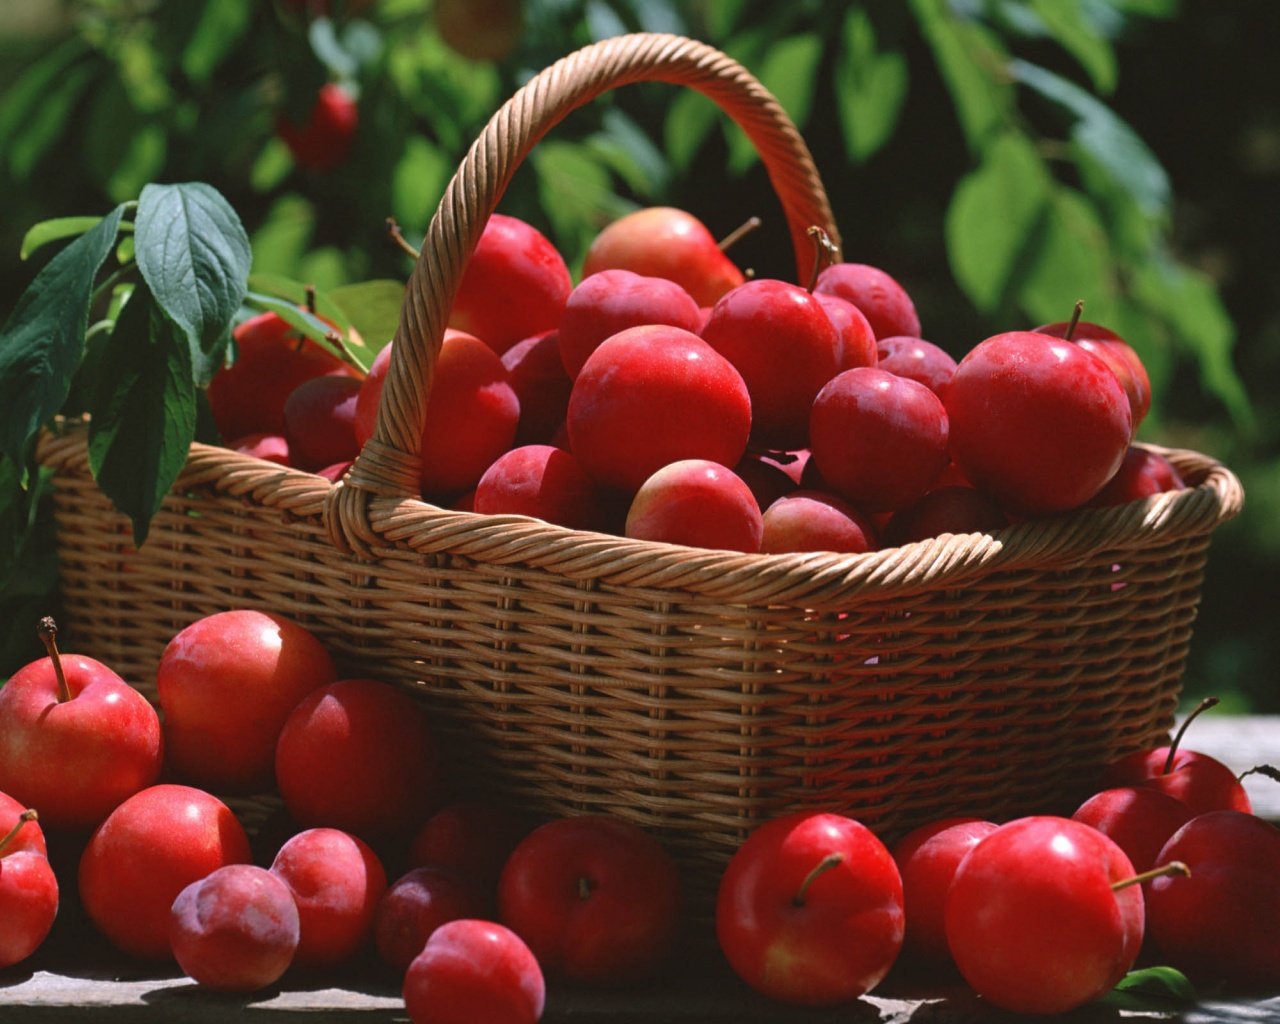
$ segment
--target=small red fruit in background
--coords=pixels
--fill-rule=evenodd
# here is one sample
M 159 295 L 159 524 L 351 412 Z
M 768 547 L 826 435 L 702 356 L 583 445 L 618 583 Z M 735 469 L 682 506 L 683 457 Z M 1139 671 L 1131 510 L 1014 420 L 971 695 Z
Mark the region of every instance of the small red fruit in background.
M 337 83 L 330 82 L 321 87 L 304 123 L 297 124 L 281 113 L 275 120 L 275 132 L 288 147 L 299 165 L 311 171 L 324 172 L 332 170 L 345 161 L 352 148 L 359 119 L 359 109 L 355 100 L 345 88 Z
M 599 529 L 603 525 L 604 515 L 595 484 L 571 453 L 549 445 L 539 444 L 517 447 L 500 456 L 485 472 L 476 485 L 473 508 L 481 514 L 515 514 L 529 516 L 572 529 L 583 530 Z
M 1138 786 L 1128 786 L 1103 790 L 1088 799 L 1073 813 L 1072 818 L 1097 829 L 1118 844 L 1128 857 L 1136 872 L 1144 872 L 1156 866 L 1158 856 L 1167 841 L 1179 828 L 1193 817 L 1191 809 L 1172 796 L 1153 788 Z
M 293 466 L 311 472 L 342 462 L 351 462 L 359 454 L 354 427 L 357 398 L 362 386 L 361 380 L 345 375 L 327 375 L 302 382 L 290 393 L 283 411 L 290 461 Z
M 877 533 L 869 517 L 837 496 L 814 490 L 796 490 L 779 498 L 764 511 L 762 539 L 760 549 L 763 553 L 778 553 L 812 551 L 859 553 L 876 550 L 879 546 Z
M 381 961 L 403 973 L 420 952 L 436 929 L 450 920 L 490 917 L 492 899 L 475 879 L 450 868 L 435 866 L 425 866 L 409 870 L 386 889 L 378 902 L 374 920 L 374 943 Z
M 290 713 L 304 695 L 335 680 L 336 670 L 326 647 L 307 628 L 279 615 L 247 609 L 233 609 L 204 617 L 181 630 L 164 649 L 157 673 L 158 699 L 164 714 L 165 765 L 184 781 L 224 793 L 260 792 L 272 786 L 277 739 Z
M 119 805 L 94 832 L 81 856 L 78 877 L 80 899 L 91 921 L 116 947 L 131 956 L 146 960 L 171 959 L 170 924 L 172 904 L 186 886 L 229 864 L 245 864 L 251 861 L 250 843 L 242 824 L 222 801 L 204 791 L 184 785 L 160 784 L 139 792 Z
M 284 882 L 266 869 L 248 863 L 223 866 L 180 891 L 171 908 L 170 941 L 178 966 L 201 986 L 215 991 L 253 992 L 274 984 L 290 967 L 299 942 L 299 915 L 293 895 Z
M 629 984 L 650 976 L 672 953 L 681 921 L 683 894 L 675 862 L 658 841 L 636 825 L 602 815 L 583 815 L 549 821 L 526 836 L 509 857 L 499 883 L 499 919 L 522 938 L 548 976 L 591 985 L 610 986 Z
M 509 372 L 511 384 L 518 398 L 520 407 L 519 423 L 514 441 L 516 445 L 552 443 L 557 431 L 563 427 L 572 385 L 560 356 L 558 331 L 545 331 L 519 342 L 502 354 L 502 362 Z
M 498 923 L 475 919 L 464 919 L 440 925 L 408 968 L 401 989 L 411 1024 L 537 1024 L 545 1005 L 545 983 L 540 965 L 526 944 L 510 929 Z
M 0 790 L 25 807 L 35 807 L 49 830 L 91 831 L 124 800 L 156 782 L 161 769 L 163 743 L 159 717 L 146 698 L 105 665 L 87 656 L 59 654 L 56 644 L 57 627 L 51 617 L 40 621 L 39 632 L 50 654 L 19 669 L 0 690 Z
M 830 1006 L 856 999 L 872 990 L 886 976 L 900 952 L 904 930 L 903 890 L 898 869 L 888 850 L 870 830 L 853 819 L 833 813 L 801 811 L 779 817 L 755 829 L 735 853 L 722 876 L 716 900 L 715 925 L 721 950 L 738 976 L 765 996 L 798 1006 Z
M 286 807 L 298 823 L 306 827 L 325 826 L 351 832 L 370 842 L 411 835 L 426 819 L 439 782 L 440 767 L 438 751 L 426 713 L 410 695 L 389 683 L 366 679 L 345 679 L 312 690 L 295 705 L 281 728 L 275 752 L 275 776 Z
M 937 345 L 919 338 L 904 336 L 892 336 L 878 339 L 876 345 L 878 358 L 876 364 L 879 368 L 900 376 L 915 380 L 925 385 L 941 398 L 945 399 L 946 390 L 957 367 L 956 360 Z
M 409 847 L 408 860 L 409 867 L 432 866 L 449 868 L 475 878 L 486 890 L 495 892 L 502 869 L 510 854 L 529 831 L 526 823 L 498 805 L 477 799 L 460 798 L 446 804 L 430 816 L 415 833 Z
M 33 846 L 40 829 L 35 825 L 36 811 L 28 809 L 19 812 L 11 825 L 4 826 L 9 813 L 0 801 L 0 923 L 0 971 L 24 960 L 37 950 L 48 935 L 56 918 L 59 904 L 59 891 L 56 877 L 46 857 Z
M 472 60 L 483 61 L 499 61 L 508 56 L 518 45 L 523 33 L 523 6 L 521 0 L 435 0 L 432 11 L 435 26 L 443 41 L 458 54 Z

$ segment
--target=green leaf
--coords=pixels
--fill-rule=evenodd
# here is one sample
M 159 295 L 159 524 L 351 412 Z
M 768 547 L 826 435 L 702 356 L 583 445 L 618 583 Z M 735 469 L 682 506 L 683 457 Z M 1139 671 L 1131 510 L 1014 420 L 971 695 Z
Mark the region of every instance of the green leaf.
M 667 186 L 670 176 L 667 160 L 646 132 L 627 114 L 616 107 L 608 107 L 602 114 L 602 130 L 586 140 L 589 148 L 617 174 L 635 194 L 651 199 L 661 194 Z
M 0 153 L 9 154 L 18 130 L 31 119 L 44 116 L 44 104 L 58 82 L 65 77 L 73 64 L 88 52 L 87 44 L 81 38 L 73 38 L 57 47 L 26 69 L 16 81 L 8 83 L 0 100 Z
M 993 312 L 1000 303 L 1049 201 L 1051 179 L 1042 161 L 1029 141 L 1017 133 L 1002 134 L 987 149 L 982 165 L 962 179 L 954 192 L 946 217 L 945 230 L 947 249 L 955 278 L 976 306 L 984 312 Z
M 23 239 L 20 249 L 20 258 L 25 261 L 37 250 L 47 244 L 83 234 L 101 222 L 102 218 L 93 216 L 55 218 L 38 223 L 29 229 Z
M 962 19 L 945 0 L 910 0 L 922 32 L 932 51 L 940 73 L 947 85 L 970 150 L 981 150 L 989 136 L 1001 129 L 1012 115 L 1013 95 L 1000 74 L 1009 57 L 994 35 L 975 21 Z
M 716 105 L 707 97 L 692 89 L 682 89 L 671 103 L 663 127 L 664 150 L 674 171 L 678 173 L 687 172 L 718 121 L 722 116 Z
M 191 350 L 186 330 L 168 318 L 147 289 L 139 286 L 126 305 L 103 355 L 92 399 L 89 438 L 89 466 L 100 489 L 132 521 L 134 543 L 139 546 L 145 541 L 151 520 L 185 464 L 196 431 L 198 407 L 191 363 Z
M 1077 299 L 1085 299 L 1090 320 L 1096 320 L 1100 310 L 1108 306 L 1116 285 L 1111 274 L 1112 264 L 1107 236 L 1094 208 L 1083 195 L 1062 187 L 1053 190 L 1034 250 L 1032 263 L 1022 276 L 1017 295 L 1019 304 L 1034 322 L 1045 323 L 1069 319 L 1072 306 Z
M 405 294 L 405 286 L 402 282 L 379 279 L 342 286 L 326 294 L 341 309 L 362 340 L 363 344 L 355 342 L 349 335 L 343 339 L 343 347 L 356 365 L 366 374 L 376 354 L 391 341 L 398 327 Z
M 800 130 L 804 129 L 810 114 L 817 78 L 818 65 L 822 52 L 822 38 L 816 33 L 804 33 L 775 41 L 766 51 L 757 73 L 760 82 L 777 100 Z M 744 132 L 735 129 L 730 136 L 728 169 L 731 174 L 741 174 L 760 158 L 754 145 Z
M 584 251 L 600 227 L 632 208 L 617 196 L 610 172 L 585 145 L 568 141 L 546 140 L 533 151 L 532 160 L 537 176 L 539 197 L 557 237 L 565 240 L 561 246 L 568 252 Z
M 23 293 L 0 334 L 0 408 L 4 415 L 0 451 L 20 466 L 26 442 L 62 408 L 83 352 L 94 279 L 114 244 L 124 209 L 121 205 L 52 258 Z
M 1031 9 L 1040 17 L 1054 39 L 1081 64 L 1098 92 L 1108 94 L 1114 91 L 1117 78 L 1117 65 L 1115 53 L 1107 40 L 1096 32 L 1082 8 L 1077 3 L 1064 3 L 1059 0 L 1029 0 Z
M 1231 356 L 1236 338 L 1235 328 L 1212 281 L 1205 274 L 1178 264 L 1164 254 L 1136 268 L 1134 276 L 1135 293 L 1151 314 L 1167 323 L 1171 331 L 1198 359 L 1201 380 L 1208 392 L 1218 398 L 1241 427 L 1251 427 L 1253 414 L 1247 393 L 1233 365 Z
M 424 231 L 439 204 L 442 195 L 456 168 L 455 162 L 439 147 L 419 136 L 412 136 L 405 140 L 403 153 L 396 162 L 392 175 L 392 201 L 394 214 L 398 223 Z
M 1169 1011 L 1194 1005 L 1200 1000 L 1193 985 L 1182 973 L 1171 967 L 1158 966 L 1132 971 L 1119 981 L 1111 993 L 1101 999 L 1100 1003 L 1118 1010 L 1147 1011 Z
M 204 386 L 220 366 L 229 327 L 245 295 L 252 254 L 244 228 L 234 210 L 216 190 L 202 182 L 167 186 L 147 185 L 141 193 L 135 225 L 135 249 L 139 269 L 158 305 L 187 335 L 192 351 L 191 365 L 197 385 Z
M 1074 117 L 1070 132 L 1072 140 L 1121 188 L 1131 195 L 1149 217 L 1165 217 L 1172 201 L 1168 176 L 1156 157 L 1130 126 L 1098 99 L 1068 80 L 1036 65 L 1020 60 L 1009 63 L 1009 71 L 1014 79 L 1061 107 Z
M 95 69 L 83 65 L 70 67 L 66 75 L 53 84 L 49 93 L 41 98 L 37 115 L 29 119 L 16 133 L 4 150 L 13 176 L 21 181 L 27 180 L 45 156 L 63 137 L 76 105 L 95 78 Z
M 199 20 L 181 54 L 180 61 L 183 72 L 195 83 L 206 82 L 226 58 L 236 52 L 252 21 L 252 10 L 249 0 L 207 0 L 201 10 Z
M 299 306 L 296 302 L 249 290 L 245 297 L 246 304 L 261 310 L 274 312 L 301 334 L 314 341 L 335 356 L 342 357 L 341 348 L 329 340 L 328 335 L 333 330 L 332 326 Z
M 837 53 L 834 72 L 837 106 L 840 116 L 846 153 L 853 162 L 863 162 L 885 144 L 896 126 L 907 91 L 908 71 L 905 58 L 898 52 L 879 51 L 874 25 L 865 11 L 854 7 L 847 12 L 843 26 L 843 46 Z

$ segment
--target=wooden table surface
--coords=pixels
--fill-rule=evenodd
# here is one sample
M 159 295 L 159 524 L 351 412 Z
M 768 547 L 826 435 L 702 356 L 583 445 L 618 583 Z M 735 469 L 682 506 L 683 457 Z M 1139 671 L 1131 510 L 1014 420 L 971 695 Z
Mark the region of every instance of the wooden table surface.
M 176 971 L 137 965 L 116 954 L 87 928 L 67 926 L 27 961 L 0 973 L 0 1024 L 35 1024 L 39 1022 L 106 1024 L 176 1020 L 217 1024 L 257 1021 L 292 1024 L 300 1014 L 325 1023 L 407 1021 L 397 982 L 373 963 L 332 978 L 287 978 L 284 986 L 246 997 L 210 994 Z M 544 1021 L 548 1024 L 619 1024 L 666 1022 L 840 1024 L 1005 1024 L 1019 1018 L 992 1009 L 955 982 L 930 983 L 893 976 L 866 998 L 835 1009 L 803 1011 L 768 1002 L 739 981 L 716 952 L 703 949 L 682 957 L 656 982 L 620 993 L 550 987 Z M 1191 1024 L 1280 1023 L 1280 993 L 1260 998 L 1207 997 L 1194 1006 L 1125 1008 L 1105 1001 L 1053 1019 L 1084 1024 L 1137 1017 Z M 1239 718 L 1207 715 L 1196 721 L 1194 748 L 1218 757 L 1239 773 L 1261 763 L 1280 765 L 1280 716 Z M 1280 784 L 1259 774 L 1244 780 L 1258 814 L 1280 824 Z

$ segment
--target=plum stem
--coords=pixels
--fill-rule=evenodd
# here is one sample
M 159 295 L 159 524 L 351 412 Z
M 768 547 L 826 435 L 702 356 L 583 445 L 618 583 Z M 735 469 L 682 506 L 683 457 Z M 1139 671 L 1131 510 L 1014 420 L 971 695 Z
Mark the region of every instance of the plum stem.
M 1172 771 L 1175 757 L 1187 729 L 1191 722 L 1202 713 L 1217 705 L 1220 701 L 1215 695 L 1203 699 L 1192 712 L 1190 712 L 1173 738 L 1164 767 L 1161 774 L 1167 775 Z
M 721 252 L 726 252 L 744 237 L 761 227 L 762 223 L 761 218 L 753 215 L 718 242 L 718 247 Z
M 308 283 L 305 287 L 305 307 L 308 313 L 314 316 L 317 314 L 317 292 L 314 283 Z
M 808 889 L 818 877 L 827 871 L 838 866 L 844 862 L 844 855 L 838 852 L 834 852 L 829 854 L 812 869 L 802 882 L 792 901 L 793 905 L 797 907 L 803 907 Z
M 38 624 L 38 634 L 46 649 L 54 670 L 57 681 L 57 690 L 59 703 L 70 701 L 72 697 L 56 643 L 58 628 L 54 619 L 49 616 L 44 616 Z
M 39 814 L 33 809 L 26 809 L 20 813 L 17 821 L 10 831 L 0 839 L 0 857 L 4 854 L 5 850 L 15 841 L 18 834 L 27 822 L 37 820 Z
M 1180 861 L 1171 861 L 1166 864 L 1135 875 L 1131 877 L 1111 884 L 1111 890 L 1115 892 L 1135 884 L 1139 885 L 1158 877 L 1164 877 L 1176 874 L 1185 877 L 1191 877 L 1191 871 L 1185 863 Z
M 1257 765 L 1245 771 L 1238 776 L 1236 780 L 1241 781 L 1246 777 L 1253 774 L 1259 774 L 1278 782 L 1280 782 L 1280 770 L 1273 766 L 1264 764 L 1265 765 Z
M 1084 300 L 1080 299 L 1075 303 L 1072 315 L 1067 325 L 1063 336 L 1064 340 L 1070 341 L 1072 338 L 1082 316 L 1084 305 Z
M 823 269 L 835 263 L 838 253 L 837 248 L 823 228 L 814 224 L 806 230 L 807 235 L 813 240 L 815 251 L 815 257 L 814 266 L 806 289 L 810 294 L 814 293 L 818 277 Z
M 389 216 L 386 221 L 388 238 L 410 258 L 417 259 L 420 255 L 404 237 L 396 220 Z
M 589 899 L 594 888 L 588 878 L 581 875 L 578 879 L 578 896 L 580 900 L 585 901 Z

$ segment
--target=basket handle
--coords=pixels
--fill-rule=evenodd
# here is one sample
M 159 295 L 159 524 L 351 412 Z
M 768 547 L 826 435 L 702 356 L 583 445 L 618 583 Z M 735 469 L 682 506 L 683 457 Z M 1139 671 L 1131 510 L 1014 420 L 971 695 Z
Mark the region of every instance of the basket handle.
M 402 499 L 419 497 L 419 448 L 436 358 L 466 264 L 515 171 L 540 139 L 569 113 L 615 87 L 649 80 L 688 86 L 707 96 L 744 129 L 759 153 L 785 213 L 796 255 L 799 281 L 807 280 L 817 256 L 806 230 L 815 225 L 824 229 L 837 247 L 841 244 L 830 206 L 807 146 L 777 100 L 739 63 L 706 44 L 674 35 L 638 33 L 609 39 L 574 52 L 536 75 L 498 110 L 472 146 L 452 178 L 431 221 L 408 285 L 374 432 L 343 482 L 330 491 L 326 512 L 329 537 L 341 551 L 365 551 L 378 539 L 368 522 L 369 502 L 376 496 Z

